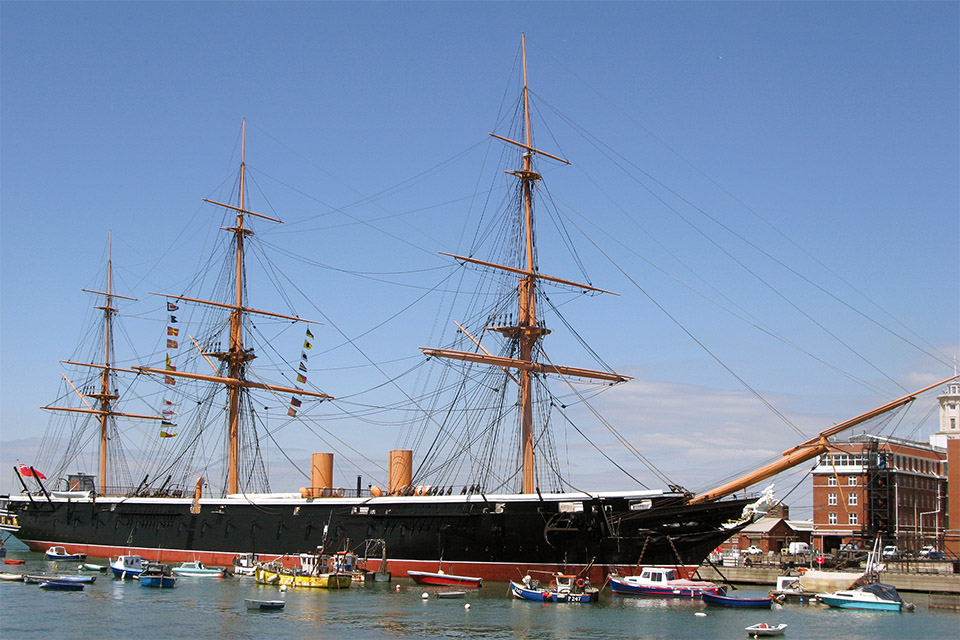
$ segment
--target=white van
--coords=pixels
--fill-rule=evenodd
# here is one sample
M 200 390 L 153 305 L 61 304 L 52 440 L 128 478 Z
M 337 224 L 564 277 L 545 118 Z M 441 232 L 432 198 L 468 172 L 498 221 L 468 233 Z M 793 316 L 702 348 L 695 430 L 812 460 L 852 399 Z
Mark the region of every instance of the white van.
M 802 542 L 790 542 L 788 546 L 788 553 L 792 555 L 809 554 L 810 552 L 810 547 L 808 543 Z

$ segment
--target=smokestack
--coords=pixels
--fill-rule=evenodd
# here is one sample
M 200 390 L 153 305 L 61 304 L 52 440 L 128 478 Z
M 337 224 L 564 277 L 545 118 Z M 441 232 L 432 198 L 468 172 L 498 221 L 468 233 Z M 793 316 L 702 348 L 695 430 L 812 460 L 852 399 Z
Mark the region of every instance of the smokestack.
M 321 495 L 323 488 L 329 489 L 333 487 L 333 463 L 334 455 L 331 453 L 314 453 L 311 457 L 311 487 L 314 491 L 314 495 Z
M 391 450 L 389 456 L 388 495 L 398 494 L 402 488 L 411 484 L 412 476 L 412 450 Z

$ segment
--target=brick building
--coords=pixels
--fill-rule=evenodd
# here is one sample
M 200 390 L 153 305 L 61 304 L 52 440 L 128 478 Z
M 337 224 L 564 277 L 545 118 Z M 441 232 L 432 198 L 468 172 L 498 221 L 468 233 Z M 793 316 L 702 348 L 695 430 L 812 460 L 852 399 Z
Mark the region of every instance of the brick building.
M 813 546 L 829 553 L 847 543 L 870 547 L 878 534 L 883 538 L 883 544 L 897 545 L 901 551 L 918 551 L 923 545 L 934 545 L 940 550 L 947 524 L 945 519 L 947 487 L 946 450 L 926 444 L 895 438 L 863 434 L 845 442 L 835 442 L 833 452 L 822 455 L 813 472 Z
M 779 555 L 781 549 L 788 547 L 790 542 L 811 542 L 812 523 L 808 521 L 789 520 L 789 507 L 781 504 L 771 511 L 764 517 L 749 525 L 726 541 L 721 547 L 722 553 L 730 553 L 736 551 L 742 551 L 751 546 L 755 546 L 761 549 L 764 555 L 774 554 Z

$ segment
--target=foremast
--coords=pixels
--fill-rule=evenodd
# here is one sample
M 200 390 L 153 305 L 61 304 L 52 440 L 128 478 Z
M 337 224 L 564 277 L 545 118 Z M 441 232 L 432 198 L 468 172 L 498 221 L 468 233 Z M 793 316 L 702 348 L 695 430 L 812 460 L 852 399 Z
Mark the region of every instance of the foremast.
M 522 465 L 522 492 L 528 494 L 536 492 L 532 377 L 536 373 L 548 373 L 615 382 L 627 381 L 628 377 L 608 372 L 544 364 L 534 360 L 537 343 L 551 331 L 539 325 L 537 320 L 536 299 L 538 280 L 544 280 L 592 291 L 605 292 L 601 289 L 540 274 L 535 259 L 533 189 L 541 177 L 533 168 L 533 155 L 539 154 L 568 165 L 566 160 L 537 149 L 532 144 L 525 47 L 525 36 L 521 38 L 523 77 L 524 142 L 519 142 L 491 133 L 493 137 L 523 149 L 521 169 L 507 172 L 520 180 L 522 191 L 522 215 L 525 253 L 519 268 L 502 265 L 453 254 L 444 254 L 459 260 L 519 275 L 517 292 L 518 308 L 518 323 L 514 326 L 495 326 L 486 328 L 518 341 L 519 359 L 494 356 L 480 346 L 479 341 L 462 329 L 484 353 L 420 347 L 426 355 L 498 366 L 505 370 L 516 369 L 519 377 L 510 377 L 519 385 L 520 441 Z
M 247 307 L 244 300 L 245 284 L 244 256 L 245 252 L 245 239 L 255 233 L 244 226 L 247 215 L 282 224 L 281 220 L 248 210 L 245 206 L 245 119 L 242 126 L 241 158 L 239 182 L 239 207 L 207 199 L 203 201 L 236 212 L 236 221 L 234 226 L 221 229 L 234 234 L 235 289 L 233 302 L 229 304 L 169 294 L 159 294 L 173 299 L 230 309 L 228 350 L 202 354 L 214 371 L 214 376 L 146 367 L 137 368 L 143 372 L 224 384 L 228 390 L 227 441 L 227 494 L 236 494 L 239 490 L 240 444 L 239 430 L 241 393 L 247 389 L 259 389 L 325 399 L 333 399 L 330 395 L 298 388 L 255 382 L 246 379 L 247 364 L 256 358 L 255 354 L 244 346 L 243 325 L 247 313 L 295 321 L 312 322 L 298 317 L 274 313 Z M 226 364 L 227 376 L 222 378 L 218 369 L 209 361 L 210 356 Z
M 108 234 L 108 250 L 106 291 L 83 289 L 84 292 L 105 296 L 103 305 L 93 307 L 103 312 L 104 365 L 66 361 L 65 364 L 85 366 L 100 369 L 100 387 L 98 392 L 90 393 L 81 393 L 65 375 L 63 377 L 87 408 L 45 406 L 41 409 L 56 411 L 97 415 L 99 425 L 99 495 L 107 495 L 108 450 L 110 419 L 114 417 L 125 417 L 152 420 L 163 420 L 162 416 L 156 416 L 124 413 L 113 410 L 114 401 L 119 400 L 119 395 L 111 390 L 113 378 L 116 371 L 130 371 L 112 366 L 113 354 L 113 317 L 119 311 L 113 306 L 114 298 L 132 301 L 137 299 L 113 293 L 112 284 L 112 234 Z M 94 408 L 85 398 L 93 398 L 100 407 Z

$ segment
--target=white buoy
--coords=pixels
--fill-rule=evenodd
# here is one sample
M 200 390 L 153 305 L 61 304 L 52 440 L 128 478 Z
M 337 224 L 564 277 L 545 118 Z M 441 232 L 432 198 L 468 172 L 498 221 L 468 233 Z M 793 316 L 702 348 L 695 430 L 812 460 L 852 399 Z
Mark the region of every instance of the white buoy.
M 401 590 L 401 586 L 402 585 L 398 584 L 396 586 L 396 591 L 400 592 L 399 591 Z
M 697 617 L 706 617 L 707 615 L 706 613 L 702 612 L 696 612 L 694 615 Z
M 424 600 L 429 598 L 429 594 L 427 592 L 423 592 L 421 596 L 422 600 L 423 598 Z
M 465 609 L 470 609 L 471 607 L 472 606 L 468 603 L 467 602 L 464 606 Z
M 287 590 L 287 586 L 285 585 L 281 585 L 279 588 L 279 589 L 281 592 L 285 592 Z

